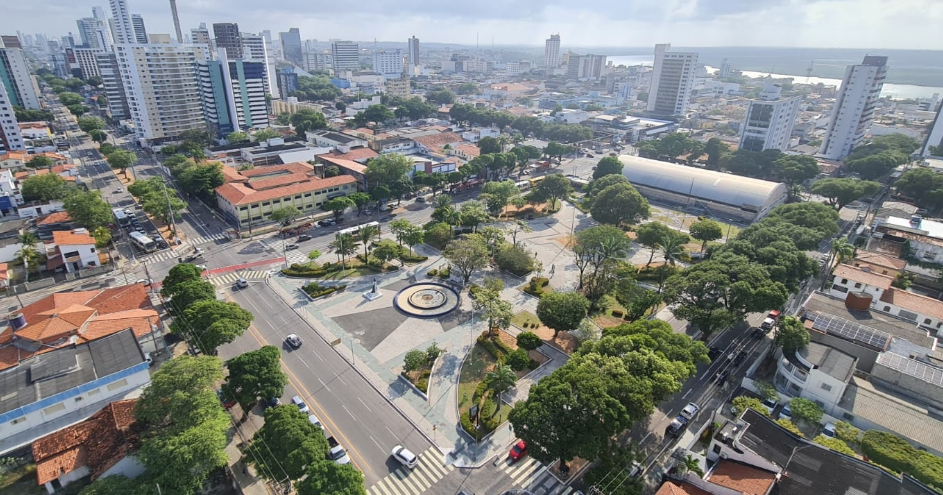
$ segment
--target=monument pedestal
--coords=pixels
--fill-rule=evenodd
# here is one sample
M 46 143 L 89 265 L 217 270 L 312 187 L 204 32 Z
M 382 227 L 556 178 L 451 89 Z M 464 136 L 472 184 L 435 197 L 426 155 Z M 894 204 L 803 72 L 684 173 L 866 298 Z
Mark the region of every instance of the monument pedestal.
M 372 290 L 363 293 L 363 297 L 368 300 L 372 301 L 382 297 L 382 293 L 378 292 L 377 282 L 374 278 Z

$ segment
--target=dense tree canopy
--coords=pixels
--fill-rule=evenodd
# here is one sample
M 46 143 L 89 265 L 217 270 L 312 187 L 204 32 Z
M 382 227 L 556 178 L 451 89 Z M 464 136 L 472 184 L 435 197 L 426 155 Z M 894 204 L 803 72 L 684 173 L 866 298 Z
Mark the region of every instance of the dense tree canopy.
M 247 450 L 247 459 L 255 465 L 259 474 L 263 477 L 276 481 L 284 480 L 286 476 L 291 480 L 298 480 L 304 475 L 307 467 L 316 463 L 324 461 L 329 448 L 326 438 L 319 427 L 311 423 L 305 415 L 293 404 L 287 404 L 266 409 L 264 425 L 256 432 Z
M 217 348 L 221 345 L 231 342 L 245 331 L 254 318 L 253 314 L 240 307 L 237 303 L 214 300 L 199 300 L 184 310 L 182 317 L 177 317 L 172 325 L 173 332 L 185 337 L 189 342 L 205 354 L 215 355 Z
M 908 170 L 895 182 L 894 186 L 898 193 L 913 199 L 917 206 L 928 209 L 937 210 L 943 208 L 943 175 L 927 167 L 919 167 Z
M 323 113 L 307 108 L 301 108 L 290 117 L 290 122 L 299 137 L 305 137 L 305 132 L 321 129 L 327 127 L 327 122 Z
M 570 331 L 576 329 L 587 315 L 589 301 L 581 294 L 577 292 L 552 292 L 543 295 L 538 303 L 536 313 L 542 324 L 554 330 L 554 338 L 560 331 Z
M 854 178 L 827 178 L 815 182 L 811 188 L 811 192 L 822 196 L 828 200 L 829 204 L 839 209 L 852 202 L 874 193 L 880 188 L 880 184 L 872 181 L 866 181 Z
M 88 229 L 93 230 L 98 227 L 110 225 L 113 221 L 113 213 L 111 207 L 102 198 L 100 192 L 96 191 L 75 192 L 69 195 L 64 199 L 63 204 L 64 209 L 68 212 L 70 217 L 76 224 Z
M 332 84 L 328 76 L 315 76 L 311 77 L 305 76 L 299 76 L 298 81 L 298 89 L 292 92 L 289 96 L 296 97 L 303 101 L 330 101 L 334 100 L 342 95 L 341 90 Z
M 649 217 L 650 213 L 649 203 L 634 187 L 626 183 L 609 186 L 599 192 L 593 199 L 591 214 L 593 219 L 601 223 L 615 225 L 634 224 Z
M 43 201 L 60 200 L 64 198 L 73 191 L 73 186 L 66 181 L 60 176 L 56 174 L 46 174 L 42 175 L 31 175 L 20 183 L 20 189 L 25 201 Z
M 844 160 L 845 166 L 848 170 L 859 173 L 863 179 L 875 179 L 885 174 L 894 168 L 910 161 L 910 155 L 921 146 L 921 142 L 902 134 L 896 133 L 888 135 L 876 137 L 869 144 L 857 147 Z
M 598 163 L 593 173 L 593 180 L 608 175 L 622 175 L 623 166 L 622 162 L 616 157 L 603 157 Z
M 367 163 L 365 174 L 367 180 L 370 185 L 385 185 L 389 187 L 407 177 L 407 173 L 413 168 L 412 162 L 408 158 L 403 155 L 395 153 L 386 154 L 370 159 Z

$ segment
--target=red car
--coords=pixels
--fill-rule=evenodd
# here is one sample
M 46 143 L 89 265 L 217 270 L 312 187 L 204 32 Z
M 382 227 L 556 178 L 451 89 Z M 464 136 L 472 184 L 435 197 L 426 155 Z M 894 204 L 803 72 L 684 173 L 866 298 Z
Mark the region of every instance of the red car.
M 519 460 L 523 457 L 527 455 L 527 447 L 525 441 L 519 440 L 511 449 L 509 453 L 509 458 L 511 462 L 515 462 Z
M 237 402 L 231 398 L 226 398 L 221 390 L 217 392 L 217 394 L 221 403 L 225 409 L 229 409 L 236 405 Z

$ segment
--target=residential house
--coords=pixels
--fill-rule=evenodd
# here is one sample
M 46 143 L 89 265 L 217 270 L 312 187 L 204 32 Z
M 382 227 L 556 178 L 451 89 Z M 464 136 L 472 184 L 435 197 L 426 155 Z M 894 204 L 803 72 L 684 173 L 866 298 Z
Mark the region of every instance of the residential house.
M 868 308 L 895 316 L 913 322 L 922 327 L 930 329 L 936 334 L 943 325 L 943 301 L 892 287 L 894 277 L 873 273 L 869 269 L 842 264 L 834 269 L 832 285 L 828 293 L 834 297 L 847 300 L 850 306 L 864 310 Z
M 114 401 L 150 382 L 149 364 L 132 329 L 125 329 L 94 340 L 76 339 L 72 344 L 56 347 L 34 347 L 30 350 L 17 348 L 14 343 L 0 349 L 0 364 L 4 369 L 0 375 L 0 453 L 6 453 L 31 443 L 37 439 L 89 417 Z M 58 328 L 76 328 L 89 313 L 88 308 L 82 309 L 80 303 L 74 303 L 64 313 L 46 316 L 43 324 L 29 324 L 24 330 L 34 328 L 40 331 L 59 332 Z M 75 300 L 74 293 L 61 293 L 49 296 Z M 0 338 L 11 336 L 5 331 Z M 8 352 L 12 347 L 20 352 Z
M 52 243 L 46 245 L 47 263 L 47 270 L 64 271 L 68 273 L 73 273 L 88 268 L 100 266 L 101 262 L 95 244 L 95 240 L 85 228 L 79 228 L 69 231 L 52 231 L 53 238 Z
M 272 222 L 269 218 L 273 211 L 286 206 L 294 207 L 306 215 L 314 214 L 324 202 L 335 197 L 344 196 L 357 191 L 357 179 L 348 175 L 322 179 L 317 176 L 312 165 L 305 163 L 291 163 L 237 171 L 230 167 L 224 168 L 225 184 L 216 188 L 218 206 L 228 221 L 239 229 L 248 229 Z M 362 167 L 358 162 L 348 161 Z
M 343 153 L 349 152 L 352 148 L 366 147 L 368 143 L 367 140 L 331 130 L 323 129 L 322 130 L 308 131 L 305 134 L 308 141 L 320 147 L 334 148 Z
M 337 155 L 331 154 L 323 154 L 316 157 L 317 161 L 320 163 L 322 167 L 335 166 L 339 168 L 341 174 L 352 177 L 363 191 L 367 189 L 366 176 L 366 165 L 352 159 L 342 158 Z
M 263 143 L 257 143 L 257 145 L 252 147 L 240 149 L 242 162 L 251 164 L 255 166 L 291 163 L 295 161 L 304 161 L 313 159 L 315 155 L 324 150 L 308 147 L 305 142 L 287 142 L 281 138 L 272 138 Z
M 4 169 L 21 170 L 25 169 L 25 163 L 31 158 L 27 152 L 23 151 L 10 151 L 0 155 L 0 169 Z
M 500 131 L 498 129 L 490 128 L 475 128 L 461 133 L 461 137 L 465 140 L 476 144 L 481 138 L 488 137 L 496 138 L 500 135 Z
M 412 138 L 416 141 L 416 147 L 419 152 L 424 153 L 435 153 L 442 154 L 446 145 L 453 147 L 464 142 L 464 138 L 453 132 L 442 132 L 434 134 Z
M 914 215 L 908 219 L 894 216 L 888 216 L 883 223 L 874 227 L 880 238 L 901 243 L 908 242 L 912 255 L 916 258 L 930 263 L 943 264 L 943 222 L 922 219 L 919 215 Z
M 139 449 L 141 426 L 135 422 L 134 410 L 137 398 L 113 402 L 84 421 L 47 435 L 32 443 L 32 453 L 39 485 L 44 485 L 50 495 L 71 483 L 87 476 L 93 481 L 99 478 L 118 474 L 133 478 L 144 472 L 144 466 L 129 454 Z
M 48 139 L 52 137 L 52 133 L 47 123 L 43 122 L 24 122 L 18 124 L 21 136 L 25 139 Z
M 903 272 L 907 264 L 905 260 L 893 257 L 880 253 L 863 250 L 858 250 L 852 263 L 856 267 L 869 270 L 873 273 L 884 275 L 895 278 Z
M 462 162 L 456 157 L 448 157 L 440 155 L 416 155 L 410 157 L 413 163 L 413 170 L 410 175 L 420 171 L 426 174 L 441 173 L 447 174 L 451 172 L 457 171 Z
M 410 154 L 415 152 L 418 150 L 417 143 L 413 139 L 402 137 L 395 137 L 385 139 L 372 141 L 371 146 L 381 154 L 397 153 L 402 154 Z
M 466 161 L 469 161 L 481 155 L 480 149 L 477 145 L 469 144 L 459 144 L 444 152 L 448 155 L 456 156 Z

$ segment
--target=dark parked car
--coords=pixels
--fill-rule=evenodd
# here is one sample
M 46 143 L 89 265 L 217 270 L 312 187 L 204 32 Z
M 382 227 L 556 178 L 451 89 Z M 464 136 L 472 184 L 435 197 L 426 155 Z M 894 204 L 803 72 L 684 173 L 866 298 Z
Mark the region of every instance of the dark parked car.
M 262 401 L 262 406 L 263 410 L 268 408 L 277 406 L 281 404 L 280 399 L 276 397 L 272 397 Z
M 689 421 L 682 416 L 678 416 L 670 423 L 666 430 L 666 435 L 669 435 L 673 437 L 677 437 L 687 428 Z
M 294 250 L 299 248 L 300 247 L 296 244 L 287 244 L 286 243 L 285 248 L 286 251 L 290 250 Z
M 708 356 L 711 361 L 714 361 L 717 356 L 721 355 L 722 351 L 722 350 L 715 346 L 711 346 L 709 349 Z
M 312 236 L 311 236 L 307 234 L 303 234 L 298 237 L 297 241 L 300 242 L 306 241 L 312 239 Z
M 717 373 L 715 378 L 717 383 L 720 384 L 726 382 L 730 374 L 730 369 L 726 369 Z
M 741 350 L 737 355 L 734 360 L 734 364 L 735 366 L 739 366 L 746 358 L 748 354 L 746 350 Z

